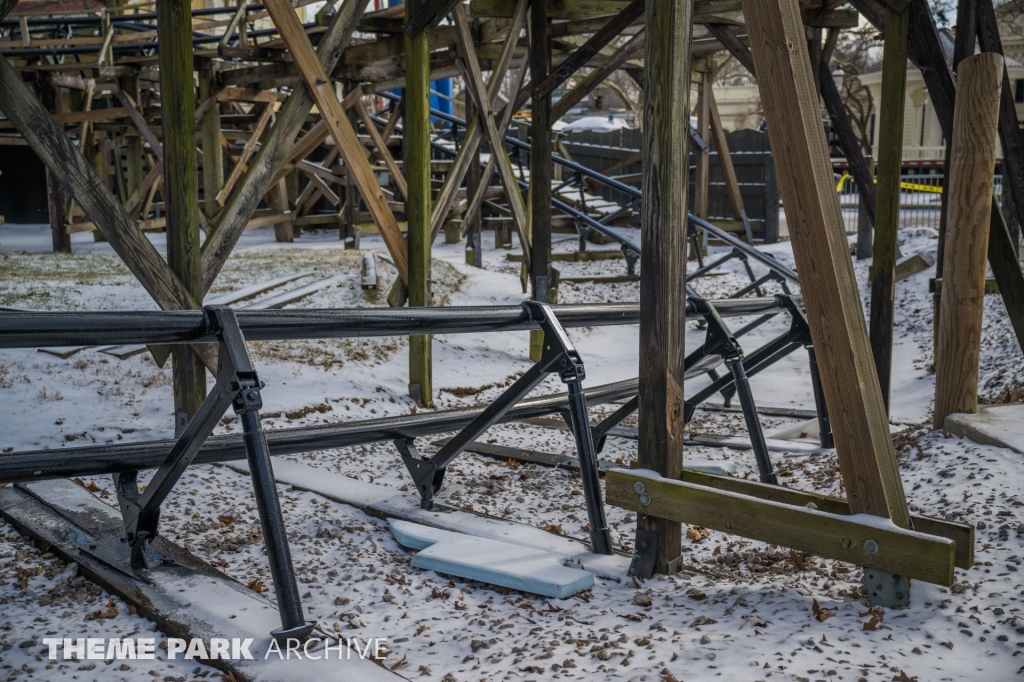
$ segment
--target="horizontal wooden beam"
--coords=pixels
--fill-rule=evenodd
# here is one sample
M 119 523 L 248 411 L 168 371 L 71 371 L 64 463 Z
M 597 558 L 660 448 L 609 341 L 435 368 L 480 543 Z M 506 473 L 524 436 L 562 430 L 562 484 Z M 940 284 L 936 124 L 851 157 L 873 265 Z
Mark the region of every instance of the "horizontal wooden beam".
M 799 507 L 811 505 L 819 511 L 844 516 L 852 515 L 847 499 L 829 496 L 727 476 L 722 476 L 684 468 L 681 480 L 688 483 Z M 911 514 L 913 530 L 926 534 L 947 538 L 956 542 L 955 567 L 969 570 L 974 564 L 974 526 L 916 514 Z
M 606 472 L 606 493 L 608 503 L 631 511 L 720 531 L 870 568 L 876 568 L 898 575 L 946 586 L 953 584 L 957 542 L 951 539 L 899 528 L 888 520 L 861 514 L 845 516 L 758 498 L 730 491 L 713 489 L 691 483 L 664 478 L 651 471 L 615 469 Z

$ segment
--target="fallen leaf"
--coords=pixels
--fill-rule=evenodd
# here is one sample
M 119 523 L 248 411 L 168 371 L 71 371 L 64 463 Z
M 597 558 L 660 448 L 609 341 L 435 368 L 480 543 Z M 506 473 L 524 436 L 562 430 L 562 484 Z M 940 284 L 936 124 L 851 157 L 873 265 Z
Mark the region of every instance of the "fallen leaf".
M 248 587 L 258 593 L 263 593 L 266 589 L 265 585 L 262 580 L 257 578 L 252 580 L 248 583 Z
M 394 671 L 406 665 L 407 653 L 403 658 L 398 661 L 390 667 L 390 670 Z
M 812 611 L 815 619 L 822 623 L 829 618 L 836 615 L 836 611 L 828 609 L 821 609 L 816 599 L 812 599 Z
M 110 598 L 106 607 L 90 613 L 85 616 L 84 620 L 88 621 L 97 620 L 102 620 L 116 617 L 118 614 L 118 609 L 113 598 Z
M 806 562 L 803 554 L 791 549 L 790 552 L 790 557 L 794 564 L 797 570 L 802 571 L 806 571 Z
M 901 670 L 898 675 L 892 678 L 892 682 L 918 682 L 918 677 L 911 677 Z
M 862 630 L 866 630 L 873 631 L 877 630 L 878 626 L 882 619 L 878 614 L 873 614 L 869 621 L 865 622 L 862 627 Z
M 218 520 L 222 523 L 226 525 L 233 525 L 235 522 L 235 517 L 228 515 L 219 515 Z

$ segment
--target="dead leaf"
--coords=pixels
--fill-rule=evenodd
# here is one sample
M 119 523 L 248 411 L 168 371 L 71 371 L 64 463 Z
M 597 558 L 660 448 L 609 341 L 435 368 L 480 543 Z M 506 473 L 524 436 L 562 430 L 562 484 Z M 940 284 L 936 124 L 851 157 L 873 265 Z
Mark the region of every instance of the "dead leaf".
M 252 580 L 248 583 L 248 587 L 257 593 L 261 593 L 265 591 L 266 587 L 263 581 L 257 578 Z
M 892 682 L 918 682 L 918 677 L 911 677 L 901 670 L 898 675 L 892 678 Z
M 812 599 L 812 611 L 815 619 L 822 623 L 829 618 L 836 615 L 836 611 L 828 609 L 821 609 L 816 599 Z
M 440 589 L 436 587 L 432 587 L 432 597 L 442 599 L 447 599 L 450 595 L 450 593 L 444 590 Z
M 110 598 L 106 607 L 90 613 L 85 616 L 84 620 L 88 621 L 97 620 L 102 620 L 116 617 L 118 614 L 118 609 L 113 598 Z
M 703 540 L 705 536 L 701 533 L 699 528 L 693 527 L 692 526 L 687 528 L 686 534 L 686 538 L 690 539 L 694 543 L 699 543 Z
M 89 491 L 95 493 L 100 491 L 102 489 L 97 485 L 94 483 L 96 482 L 90 482 L 86 488 Z
M 226 525 L 233 525 L 235 522 L 235 517 L 228 515 L 219 515 L 218 520 L 222 523 Z
M 390 667 L 390 670 L 394 671 L 406 665 L 407 653 L 403 658 L 398 661 Z
M 878 626 L 881 622 L 882 619 L 880 615 L 876 614 L 873 614 L 869 621 L 865 622 L 862 627 L 862 630 L 866 630 L 873 631 L 877 630 Z
M 790 552 L 790 557 L 795 566 L 797 570 L 802 571 L 806 571 L 806 562 L 803 554 L 791 549 Z

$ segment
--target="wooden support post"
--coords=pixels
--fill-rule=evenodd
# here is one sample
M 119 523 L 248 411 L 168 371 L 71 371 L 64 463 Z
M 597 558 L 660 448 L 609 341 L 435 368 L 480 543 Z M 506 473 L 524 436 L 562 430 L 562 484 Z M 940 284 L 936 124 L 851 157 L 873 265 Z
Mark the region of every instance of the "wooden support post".
M 193 81 L 191 6 L 186 0 L 169 0 L 157 4 L 163 140 L 163 152 L 168 264 L 195 300 L 200 302 L 203 297 L 201 271 L 197 163 L 194 129 L 195 96 Z M 173 369 L 175 429 L 178 434 L 198 410 L 206 396 L 206 378 L 204 365 L 188 346 L 173 346 Z
M 856 256 L 859 261 L 871 258 L 873 249 L 873 211 L 869 210 L 868 195 L 858 184 L 858 192 L 859 196 L 857 226 L 857 241 Z M 872 169 L 869 175 L 872 189 L 874 189 L 873 184 L 873 156 L 862 157 L 868 168 Z M 873 191 L 870 196 L 874 197 Z
M 644 47 L 646 32 L 640 32 L 635 35 L 604 62 L 579 81 L 574 88 L 564 95 L 552 107 L 552 120 L 558 120 L 595 88 L 599 85 Z
M 934 429 L 942 428 L 948 414 L 961 412 L 972 413 L 977 411 L 978 374 L 985 287 L 986 261 L 992 206 L 992 188 L 995 162 L 1001 86 L 1003 82 L 1003 57 L 995 53 L 982 53 L 964 59 L 959 66 L 959 91 L 956 100 L 953 135 L 951 141 L 951 165 L 948 171 L 949 213 L 946 242 L 947 250 L 941 287 L 940 322 L 935 367 L 936 371 Z
M 217 196 L 224 183 L 223 149 L 221 140 L 220 103 L 215 101 L 202 118 L 201 133 L 203 160 L 204 210 L 208 219 L 213 219 L 222 207 L 217 201 Z M 213 66 L 213 62 L 209 61 L 199 73 L 199 99 L 204 102 L 216 95 L 216 76 Z
M 817 101 L 797 0 L 742 0 L 757 73 L 761 99 L 770 133 L 779 189 L 787 215 L 795 257 L 827 404 L 837 418 L 832 421 L 841 473 L 851 511 L 889 517 L 898 526 L 908 528 L 910 519 L 877 377 L 872 366 L 865 325 Z
M 870 320 L 870 338 L 874 362 L 886 411 L 889 411 L 894 313 L 895 268 L 900 207 L 902 158 L 908 43 L 909 11 L 897 12 L 886 5 L 882 86 L 879 110 L 879 133 L 877 175 L 877 203 L 874 227 L 873 254 L 869 277 L 871 289 Z
M 48 206 L 48 215 L 52 236 L 53 252 L 71 253 L 71 238 L 66 226 L 67 220 L 68 197 L 67 192 L 58 178 L 47 169 L 46 174 L 46 179 Z M 62 106 L 61 94 L 59 88 L 49 83 L 39 85 L 40 99 L 45 107 L 53 114 L 61 114 Z
M 350 172 L 347 162 L 345 165 L 345 203 L 344 207 L 345 221 L 345 231 L 338 236 L 346 242 L 346 246 L 358 250 L 360 246 L 361 236 L 360 218 L 361 206 L 361 200 L 359 190 L 356 184 L 354 174 Z M 353 92 L 360 85 L 355 81 L 345 79 L 342 84 L 344 93 Z M 354 130 L 357 123 L 357 115 L 355 111 L 350 109 L 347 113 L 350 122 Z M 403 155 L 405 150 L 404 139 L 403 141 Z
M 693 0 L 648 0 L 646 7 L 646 36 L 644 96 L 644 151 L 641 253 L 639 407 L 639 467 L 654 470 L 666 478 L 679 479 L 683 457 L 683 387 L 685 310 L 686 240 L 688 177 L 689 113 Z M 637 537 L 653 532 L 657 538 L 654 572 L 671 573 L 681 552 L 681 523 L 642 514 L 638 515 Z
M 530 206 L 531 269 L 530 274 L 533 300 L 548 303 L 552 302 L 553 280 L 551 270 L 551 254 L 552 146 L 551 127 L 553 122 L 551 92 L 535 87 L 532 97 L 530 172 Z M 551 50 L 549 34 L 548 7 L 546 2 L 535 0 L 530 5 L 530 23 L 531 39 L 530 66 L 532 83 L 540 85 L 548 78 L 551 68 Z M 530 345 L 529 354 L 531 361 L 539 361 L 543 352 L 544 334 L 539 329 L 530 332 Z
M 481 232 L 482 222 L 479 210 L 472 217 L 467 210 L 463 212 L 463 230 L 466 236 L 466 263 L 478 267 L 482 267 L 482 236 Z M 465 152 L 470 155 L 466 176 L 467 196 L 474 197 L 481 183 L 481 176 L 479 146 L 474 150 Z M 466 105 L 466 121 L 473 121 L 476 117 L 471 98 L 467 98 Z
M 409 306 L 430 306 L 431 248 L 431 173 L 429 51 L 429 33 L 421 30 L 415 37 L 405 36 L 406 60 L 406 77 L 404 134 L 406 169 L 408 184 L 407 213 L 408 229 L 409 275 L 407 284 L 409 293 Z M 432 406 L 432 338 L 428 335 L 410 336 L 409 365 L 409 394 L 421 406 Z M 406 0 L 406 16 L 413 17 L 426 0 Z
M 67 193 L 60 181 L 47 169 L 46 174 L 49 222 L 52 234 L 53 252 L 71 253 L 71 238 L 66 226 L 67 220 L 66 210 L 68 205 L 68 198 Z
M 287 186 L 283 177 L 271 190 L 268 194 L 269 203 L 275 214 L 284 216 L 293 217 L 289 206 Z M 294 221 L 289 219 L 284 222 L 274 223 L 275 237 L 275 241 L 289 243 L 294 240 Z
M 710 142 L 710 108 L 712 97 L 710 93 L 712 88 L 711 75 L 711 65 L 706 58 L 697 62 L 695 70 L 699 75 L 698 96 L 696 109 L 697 121 L 697 133 L 707 146 Z M 694 212 L 697 217 L 706 220 L 708 215 L 708 202 L 710 163 L 710 156 L 701 149 L 694 150 L 696 161 L 694 184 Z
M 145 176 L 144 169 L 144 146 L 141 134 L 130 134 L 127 139 L 126 156 L 126 190 L 129 197 L 137 192 L 142 183 Z M 120 80 L 120 89 L 128 93 L 134 101 L 139 102 L 139 81 L 137 77 L 126 77 Z M 138 216 L 133 212 L 134 217 Z

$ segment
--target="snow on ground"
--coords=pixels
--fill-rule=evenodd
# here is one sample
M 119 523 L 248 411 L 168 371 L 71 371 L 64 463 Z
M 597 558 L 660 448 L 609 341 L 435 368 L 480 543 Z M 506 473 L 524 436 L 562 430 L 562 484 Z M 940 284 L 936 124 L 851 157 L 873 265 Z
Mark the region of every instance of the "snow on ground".
M 977 524 L 977 564 L 950 589 L 915 582 L 910 609 L 871 610 L 862 602 L 859 568 L 693 527 L 684 542 L 684 571 L 641 582 L 597 577 L 592 591 L 567 600 L 552 600 L 414 569 L 381 520 L 315 493 L 279 487 L 304 603 L 322 626 L 347 636 L 388 637 L 393 649 L 386 665 L 413 679 L 466 681 L 566 679 L 671 680 L 1010 680 L 1024 667 L 1024 625 L 1019 568 L 1024 556 L 1020 454 L 929 431 L 932 395 L 931 304 L 926 271 L 898 284 L 893 403 L 902 476 L 913 510 Z M 6 452 L 171 436 L 170 369 L 158 369 L 146 353 L 123 361 L 88 349 L 65 361 L 29 348 L 0 352 L 0 450 Z M 108 596 L 4 526 L 0 528 L 0 666 L 9 679 L 136 680 L 141 669 L 158 679 L 199 679 L 220 674 L 205 666 L 175 667 L 172 661 L 134 662 L 131 671 L 101 662 L 89 671 L 66 663 L 47 670 L 39 640 L 53 630 L 65 636 L 153 630 L 116 599 L 117 616 L 86 622 L 87 616 L 108 607 Z M 264 424 L 270 429 L 408 413 L 415 409 L 406 394 L 408 355 L 404 338 L 251 344 L 265 389 Z M 0 304 L 43 309 L 151 309 L 155 306 L 105 245 L 75 237 L 76 256 L 49 255 L 46 229 L 3 226 L 0 230 Z M 163 532 L 245 584 L 261 584 L 273 595 L 249 479 L 224 466 L 193 466 L 164 506 Z M 586 519 L 579 477 L 569 471 L 505 463 L 464 453 L 451 467 L 439 501 L 584 539 Z M 248 231 L 213 294 L 301 270 L 316 270 L 298 285 L 336 273 L 348 278 L 297 305 L 303 307 L 382 305 L 395 271 L 381 261 L 382 291 L 364 292 L 358 287 L 359 254 L 342 251 L 333 233 L 307 234 L 293 245 L 274 245 L 271 228 Z M 491 400 L 528 366 L 526 333 L 435 336 L 435 403 L 443 409 Z M 464 265 L 461 245 L 435 247 L 435 295 L 450 306 L 520 302 L 519 269 L 486 236 L 483 271 Z M 989 403 L 1021 399 L 1023 363 L 999 297 L 986 298 L 981 394 Z M 379 444 L 288 457 L 294 461 L 415 495 L 393 445 Z M 569 330 L 587 366 L 588 387 L 633 377 L 637 367 L 637 327 Z M 765 406 L 814 408 L 805 354 L 798 351 L 752 380 L 755 397 Z M 842 494 L 834 452 L 772 453 L 783 484 L 823 493 Z M 488 431 L 488 442 L 558 453 L 574 450 L 569 433 L 525 425 L 502 425 Z M 637 301 L 638 284 L 565 283 L 560 302 Z M 695 283 L 696 291 L 711 298 L 725 296 L 747 280 L 737 260 Z M 744 434 L 740 414 L 697 411 L 690 432 Z M 757 476 L 753 456 L 745 451 L 692 446 L 685 457 L 734 461 L 741 477 Z M 623 260 L 557 264 L 564 277 L 625 273 Z M 608 507 L 614 542 L 628 552 L 635 532 L 635 515 Z M 748 352 L 788 327 L 782 316 L 742 338 Z M 903 253 L 935 248 L 933 230 L 903 231 Z M 628 462 L 636 456 L 636 442 L 612 437 L 602 457 Z M 109 476 L 84 480 L 101 500 L 116 504 Z M 764 249 L 792 266 L 788 242 Z M 763 418 L 766 432 L 796 423 L 784 418 Z M 865 305 L 867 261 L 855 263 Z M 703 333 L 690 322 L 686 345 L 698 346 Z M 557 236 L 556 251 L 575 250 L 576 239 Z M 550 378 L 535 393 L 563 390 L 556 378 Z M 383 253 L 380 239 L 369 237 L 363 247 Z M 224 419 L 218 432 L 238 430 L 237 420 Z M 707 383 L 701 379 L 687 382 L 688 396 Z M 827 617 L 814 618 L 815 602 Z M 599 406 L 594 418 L 614 408 Z

